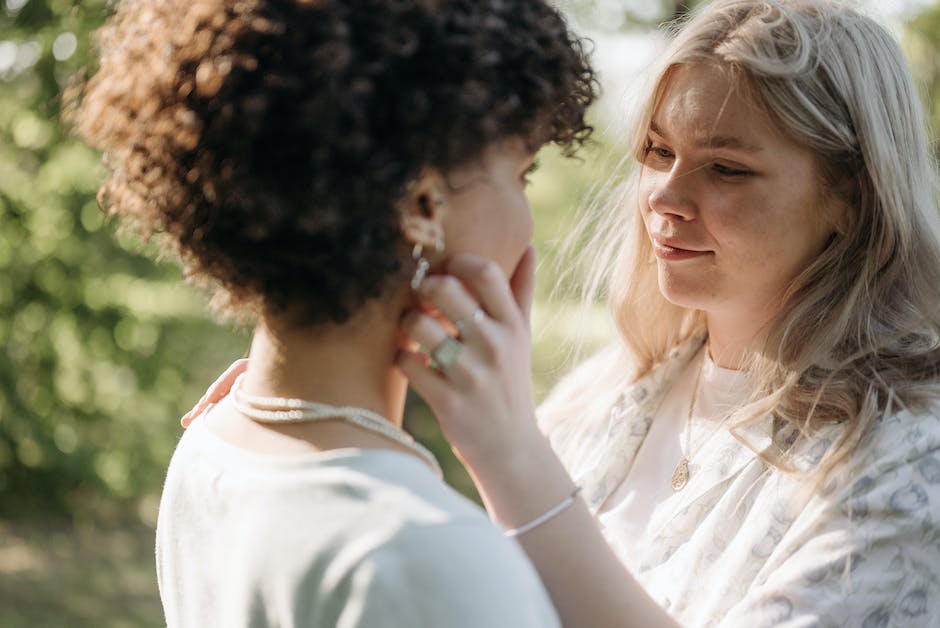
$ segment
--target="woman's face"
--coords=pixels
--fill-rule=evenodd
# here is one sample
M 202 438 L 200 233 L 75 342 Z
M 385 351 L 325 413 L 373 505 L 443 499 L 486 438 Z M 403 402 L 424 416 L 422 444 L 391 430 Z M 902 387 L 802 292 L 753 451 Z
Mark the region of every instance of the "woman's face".
M 765 115 L 737 93 L 724 73 L 710 65 L 684 65 L 674 68 L 667 79 L 661 100 L 652 117 L 641 169 L 639 205 L 657 262 L 659 287 L 663 295 L 673 304 L 705 311 L 711 324 L 713 317 L 723 317 L 734 324 L 762 325 L 779 312 L 780 298 L 791 280 L 819 254 L 833 230 L 820 190 L 818 169 L 812 152 L 777 132 Z
M 508 277 L 512 274 L 531 240 L 533 233 L 533 220 L 525 193 L 527 178 L 533 163 L 533 156 L 521 141 L 509 140 L 493 144 L 480 158 L 447 174 L 446 207 L 442 220 L 447 255 L 464 252 L 480 255 L 498 263 Z

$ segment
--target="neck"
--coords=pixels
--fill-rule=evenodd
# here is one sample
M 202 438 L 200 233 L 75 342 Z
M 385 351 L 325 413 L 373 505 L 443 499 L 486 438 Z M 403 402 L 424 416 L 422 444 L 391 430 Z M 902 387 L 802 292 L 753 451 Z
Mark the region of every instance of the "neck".
M 243 390 L 254 395 L 298 398 L 331 405 L 361 407 L 377 413 L 397 425 L 401 426 L 407 382 L 395 365 L 397 325 L 405 301 L 395 300 L 403 305 L 394 308 L 375 303 L 362 307 L 350 321 L 341 325 L 323 325 L 313 328 L 290 326 L 277 317 L 266 317 L 256 326 L 250 352 L 249 365 L 242 384 Z
M 748 355 L 759 350 L 766 324 L 751 316 L 737 316 L 725 314 L 720 315 L 708 312 L 706 316 L 708 335 L 708 346 L 709 356 L 716 365 L 722 368 L 738 370 L 743 369 Z

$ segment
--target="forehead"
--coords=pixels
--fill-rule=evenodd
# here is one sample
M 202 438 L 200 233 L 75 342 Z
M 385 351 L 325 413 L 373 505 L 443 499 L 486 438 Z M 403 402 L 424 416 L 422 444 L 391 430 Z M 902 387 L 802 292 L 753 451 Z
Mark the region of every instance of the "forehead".
M 686 64 L 672 67 L 664 78 L 651 121 L 651 130 L 672 141 L 681 141 L 697 145 L 720 148 L 726 147 L 758 153 L 787 140 L 772 123 L 766 112 L 747 96 L 741 79 L 733 79 L 727 71 L 710 64 Z

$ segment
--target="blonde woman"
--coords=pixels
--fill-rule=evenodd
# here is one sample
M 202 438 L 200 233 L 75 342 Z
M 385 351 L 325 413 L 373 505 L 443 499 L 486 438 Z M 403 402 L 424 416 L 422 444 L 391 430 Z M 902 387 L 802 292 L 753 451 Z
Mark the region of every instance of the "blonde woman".
M 567 626 L 771 626 L 936 626 L 940 621 L 940 231 L 937 173 L 931 158 L 921 105 L 898 46 L 880 25 L 841 3 L 809 0 L 722 0 L 703 7 L 681 25 L 655 77 L 633 137 L 636 167 L 607 231 L 613 236 L 612 257 L 595 261 L 599 272 L 609 272 L 610 303 L 620 334 L 619 342 L 569 375 L 547 400 L 540 414 L 542 437 L 522 399 L 528 389 L 501 368 L 507 354 L 525 349 L 523 325 L 481 324 L 454 365 L 439 373 L 407 355 L 402 368 L 431 406 L 480 487 L 492 517 L 510 529 L 540 522 L 518 537 L 539 569 Z M 477 301 L 455 279 L 441 277 L 425 284 L 425 297 L 454 319 L 474 310 Z M 498 311 L 510 302 L 495 273 L 468 275 L 463 262 L 449 270 L 472 287 L 484 311 Z M 424 346 L 433 346 L 446 332 L 430 317 L 415 314 L 405 326 Z M 579 485 L 584 499 L 569 500 Z
M 680 26 L 651 83 L 636 124 L 632 173 L 598 242 L 587 251 L 605 282 L 619 340 L 569 375 L 546 400 L 537 429 L 527 374 L 519 372 L 516 356 L 528 350 L 523 300 L 525 281 L 508 288 L 494 265 L 464 256 L 450 260 L 447 276 L 430 277 L 421 293 L 451 320 L 462 321 L 462 349 L 447 369 L 433 368 L 412 352 L 402 355 L 402 370 L 435 411 L 447 436 L 474 476 L 491 516 L 521 542 L 545 583 L 566 626 L 940 626 L 940 218 L 937 172 L 929 152 L 923 112 L 898 45 L 882 27 L 842 3 L 819 0 L 721 0 L 704 6 Z M 446 324 L 416 312 L 403 325 L 422 346 L 433 347 L 449 335 Z

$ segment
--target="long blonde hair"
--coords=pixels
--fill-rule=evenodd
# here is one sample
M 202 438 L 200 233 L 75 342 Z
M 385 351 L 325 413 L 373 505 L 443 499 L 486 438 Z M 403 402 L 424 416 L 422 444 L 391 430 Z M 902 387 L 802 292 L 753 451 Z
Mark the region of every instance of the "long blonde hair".
M 771 414 L 784 433 L 809 435 L 819 424 L 842 423 L 846 428 L 821 467 L 828 469 L 854 451 L 872 421 L 881 413 L 923 404 L 937 397 L 940 368 L 940 219 L 937 169 L 930 152 L 923 109 L 899 46 L 884 28 L 847 5 L 826 0 L 718 0 L 699 9 L 676 27 L 675 35 L 639 109 L 632 139 L 633 160 L 642 154 L 651 117 L 670 71 L 679 64 L 710 63 L 726 69 L 744 91 L 782 132 L 812 150 L 819 160 L 821 184 L 849 208 L 846 224 L 812 263 L 789 285 L 782 311 L 766 330 L 763 349 L 750 357 L 747 366 L 757 384 L 753 399 L 732 418 L 737 429 Z M 618 192 L 618 204 L 604 229 L 608 241 L 597 246 L 612 253 L 606 260 L 594 260 L 589 285 L 604 287 L 637 379 L 665 359 L 671 348 L 706 330 L 703 313 L 672 305 L 659 292 L 655 260 L 637 208 L 637 168 Z M 758 452 L 778 468 L 789 469 L 784 450 Z

